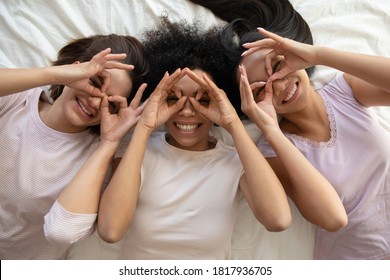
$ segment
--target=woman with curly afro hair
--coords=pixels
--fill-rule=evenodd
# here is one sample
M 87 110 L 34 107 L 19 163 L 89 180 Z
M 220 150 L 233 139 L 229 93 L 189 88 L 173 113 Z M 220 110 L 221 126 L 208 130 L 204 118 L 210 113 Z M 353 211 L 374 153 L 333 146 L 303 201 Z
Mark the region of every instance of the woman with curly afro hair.
M 151 69 L 147 79 L 150 96 L 119 164 L 101 199 L 98 223 L 98 233 L 106 242 L 116 242 L 122 239 L 119 259 L 231 259 L 231 238 L 238 209 L 238 199 L 242 194 L 248 202 L 257 220 L 270 231 L 280 231 L 288 227 L 291 217 L 286 195 L 281 184 L 247 132 L 240 118 L 224 92 L 216 86 L 226 82 L 226 59 L 221 49 L 218 28 L 203 32 L 200 23 L 171 23 L 165 16 L 160 27 L 146 32 L 144 42 Z M 234 148 L 209 136 L 210 129 L 214 123 L 225 129 L 233 138 Z M 165 123 L 165 131 L 154 130 Z

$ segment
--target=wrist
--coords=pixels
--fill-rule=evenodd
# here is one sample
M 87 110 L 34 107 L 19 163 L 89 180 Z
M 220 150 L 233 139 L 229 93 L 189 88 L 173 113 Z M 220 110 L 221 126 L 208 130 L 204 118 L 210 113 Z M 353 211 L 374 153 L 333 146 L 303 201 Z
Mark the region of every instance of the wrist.
M 118 141 L 113 141 L 106 139 L 100 139 L 98 146 L 99 149 L 113 150 L 115 151 L 118 147 L 120 142 Z
M 279 127 L 269 127 L 269 128 L 262 131 L 265 138 L 271 145 L 273 143 L 282 137 L 285 138 L 284 134 L 283 133 L 280 129 Z
M 151 133 L 152 133 L 154 129 L 149 126 L 145 125 L 143 122 L 139 121 L 136 126 L 134 130 L 134 135 L 135 133 L 143 135 L 147 137 L 149 137 Z
M 239 133 L 241 129 L 245 129 L 244 125 L 240 119 L 238 117 L 237 119 L 229 123 L 229 124 L 223 127 L 232 135 L 235 133 Z

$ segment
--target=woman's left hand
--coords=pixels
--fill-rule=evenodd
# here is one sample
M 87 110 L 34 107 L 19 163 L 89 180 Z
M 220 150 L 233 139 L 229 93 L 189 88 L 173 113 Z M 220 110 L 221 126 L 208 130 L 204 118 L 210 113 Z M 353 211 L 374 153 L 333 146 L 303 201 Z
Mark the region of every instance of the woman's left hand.
M 146 105 L 147 101 L 140 105 L 142 95 L 146 87 L 146 84 L 142 84 L 138 90 L 135 96 L 132 100 L 129 106 L 127 106 L 127 101 L 125 97 L 116 95 L 110 96 L 105 95 L 102 99 L 100 110 L 101 110 L 101 141 L 105 141 L 119 143 L 126 133 L 137 123 L 140 118 L 143 111 Z M 117 109 L 111 107 L 116 105 Z M 112 110 L 118 110 L 115 112 Z
M 228 98 L 226 94 L 222 89 L 218 88 L 214 82 L 208 77 L 206 73 L 203 73 L 202 78 L 188 68 L 185 69 L 187 75 L 193 80 L 201 86 L 204 91 L 208 93 L 210 100 L 209 106 L 202 105 L 197 99 L 193 97 L 189 97 L 192 104 L 197 111 L 204 115 L 208 118 L 213 122 L 223 127 L 228 130 L 232 127 L 235 122 L 240 120 L 237 113 Z

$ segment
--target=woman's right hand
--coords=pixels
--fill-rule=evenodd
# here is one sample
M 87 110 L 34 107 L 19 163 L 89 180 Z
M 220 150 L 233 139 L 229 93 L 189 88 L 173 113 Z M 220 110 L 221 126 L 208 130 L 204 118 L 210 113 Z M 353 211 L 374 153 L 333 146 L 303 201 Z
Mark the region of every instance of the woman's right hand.
M 2 80 L 0 87 L 0 96 L 4 96 L 24 91 L 33 88 L 48 85 L 65 85 L 81 91 L 85 92 L 91 96 L 103 98 L 109 86 L 111 77 L 108 69 L 119 69 L 129 71 L 133 70 L 134 66 L 118 62 L 125 58 L 127 54 L 111 54 L 111 49 L 108 48 L 96 54 L 89 62 L 76 62 L 72 64 L 35 68 L 4 68 L 0 69 L 0 76 Z
M 187 97 L 183 96 L 174 104 L 170 105 L 167 103 L 167 99 L 168 95 L 177 81 L 183 77 L 184 73 L 181 69 L 177 69 L 175 72 L 170 75 L 167 71 L 164 76 L 148 99 L 147 102 L 148 102 L 142 113 L 141 117 L 138 123 L 139 125 L 143 125 L 147 130 L 151 131 L 165 123 L 169 119 L 171 115 L 183 108 L 185 102 Z
M 249 83 L 246 71 L 244 66 L 240 64 L 239 69 L 241 76 L 240 83 L 240 87 L 241 109 L 249 118 L 252 121 L 264 132 L 262 133 L 267 133 L 271 129 L 275 129 L 280 130 L 278 122 L 278 118 L 274 107 L 272 101 L 273 92 L 272 87 L 272 82 L 269 80 L 265 86 L 264 93 L 264 98 L 258 101 L 256 101 L 253 95 L 253 89 Z
M 147 85 L 145 83 L 141 85 L 136 94 L 128 106 L 126 97 L 121 96 L 117 95 L 107 96 L 103 96 L 100 108 L 102 116 L 101 121 L 100 127 L 101 131 L 100 137 L 101 141 L 118 144 L 125 135 L 131 128 L 135 126 L 138 121 L 141 117 L 143 111 L 147 103 L 148 102 L 141 103 L 142 95 Z M 117 112 L 110 112 L 109 106 L 109 102 L 116 103 L 119 108 Z
M 266 55 L 266 68 L 269 75 L 269 81 L 280 79 L 292 72 L 310 67 L 316 65 L 317 48 L 311 45 L 302 43 L 286 38 L 284 38 L 274 33 L 267 31 L 262 28 L 258 28 L 259 32 L 268 38 L 249 43 L 245 43 L 243 46 L 248 49 L 241 56 L 247 56 L 261 49 L 272 49 L 272 51 Z M 272 70 L 272 62 L 276 56 L 281 56 L 285 57 L 275 73 Z

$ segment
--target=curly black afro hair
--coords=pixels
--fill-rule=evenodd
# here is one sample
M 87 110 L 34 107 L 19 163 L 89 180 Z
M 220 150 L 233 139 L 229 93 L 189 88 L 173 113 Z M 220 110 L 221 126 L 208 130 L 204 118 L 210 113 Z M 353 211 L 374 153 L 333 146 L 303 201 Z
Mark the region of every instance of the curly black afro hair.
M 166 14 L 161 17 L 160 25 L 153 29 L 146 30 L 143 35 L 144 37 L 143 41 L 145 48 L 146 55 L 149 61 L 150 71 L 146 77 L 146 82 L 149 84 L 143 98 L 147 98 L 151 94 L 166 72 L 172 73 L 179 68 L 201 69 L 212 77 L 217 86 L 225 90 L 229 90 L 229 79 L 230 73 L 229 60 L 220 39 L 220 35 L 221 27 L 214 26 L 207 30 L 203 28 L 202 22 L 198 21 L 191 23 L 185 21 L 175 22 L 171 22 Z

